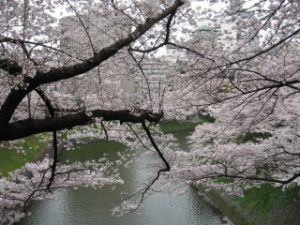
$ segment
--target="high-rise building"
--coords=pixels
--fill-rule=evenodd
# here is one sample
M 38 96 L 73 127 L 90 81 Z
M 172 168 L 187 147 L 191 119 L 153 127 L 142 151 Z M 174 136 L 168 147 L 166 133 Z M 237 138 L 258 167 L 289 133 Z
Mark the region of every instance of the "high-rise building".
M 145 101 L 147 98 L 147 102 L 151 104 L 153 110 L 159 110 L 160 104 L 163 99 L 164 93 L 166 91 L 168 80 L 169 63 L 162 57 L 158 58 L 148 58 L 144 60 L 141 64 L 141 70 L 136 77 L 137 97 L 138 101 L 143 100 L 141 101 Z
M 85 60 L 93 56 L 94 52 L 98 51 L 103 48 L 108 46 L 118 39 L 118 35 L 122 32 L 120 26 L 108 18 L 94 14 L 92 12 L 87 15 L 63 17 L 60 21 L 60 25 L 62 34 L 62 38 L 60 41 L 60 46 L 61 50 L 73 56 L 73 58 L 67 57 L 64 60 L 66 64 L 71 64 L 79 60 Z M 129 75 L 124 76 L 121 71 L 112 66 L 111 68 L 100 65 L 100 66 L 90 71 L 85 75 L 80 75 L 68 80 L 65 88 L 61 91 L 81 97 L 91 94 L 99 93 L 104 90 L 114 92 L 123 96 L 132 95 L 134 91 L 134 77 Z

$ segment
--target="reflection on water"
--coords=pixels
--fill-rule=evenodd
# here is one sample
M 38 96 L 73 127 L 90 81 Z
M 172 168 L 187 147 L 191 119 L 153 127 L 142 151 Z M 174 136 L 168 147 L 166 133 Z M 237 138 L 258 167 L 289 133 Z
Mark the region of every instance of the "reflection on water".
M 80 188 L 76 190 L 71 189 L 55 192 L 55 199 L 39 201 L 34 201 L 30 207 L 31 216 L 27 217 L 20 222 L 19 225 L 117 225 L 169 225 L 222 225 L 222 215 L 198 195 L 196 189 L 192 187 L 187 187 L 188 190 L 182 195 L 175 195 L 171 193 L 155 193 L 145 200 L 142 206 L 134 213 L 126 215 L 122 217 L 116 217 L 111 215 L 111 209 L 119 205 L 121 193 L 128 192 L 132 194 L 145 178 L 151 176 L 152 171 L 147 170 L 141 166 L 146 164 L 151 158 L 149 156 L 138 159 L 131 167 L 121 170 L 121 175 L 126 184 L 118 186 L 113 190 L 109 187 L 105 187 L 97 190 L 90 188 Z M 62 156 L 76 160 L 76 157 L 80 157 L 84 149 L 84 156 L 89 155 L 91 158 L 95 154 L 99 154 L 99 144 L 94 143 L 86 146 L 82 149 L 78 151 L 69 152 Z M 112 143 L 111 146 L 107 145 L 108 152 L 113 155 L 113 158 L 117 157 L 116 151 L 125 147 L 116 143 Z M 191 131 L 180 132 L 181 139 Z

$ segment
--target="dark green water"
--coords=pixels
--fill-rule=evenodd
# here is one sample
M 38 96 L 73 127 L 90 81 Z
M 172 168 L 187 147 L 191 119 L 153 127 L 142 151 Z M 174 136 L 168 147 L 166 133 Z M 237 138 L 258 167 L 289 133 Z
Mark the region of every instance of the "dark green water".
M 141 187 L 143 181 L 155 173 L 145 165 L 152 160 L 158 160 L 149 156 L 140 157 L 130 168 L 121 169 L 121 175 L 126 184 L 118 186 L 113 190 L 109 187 L 105 187 L 101 189 L 95 190 L 91 188 L 81 188 L 77 190 L 70 189 L 56 192 L 55 199 L 39 201 L 34 201 L 30 207 L 31 216 L 25 218 L 17 225 L 170 225 L 219 225 L 223 224 L 222 215 L 209 204 L 201 198 L 193 187 L 187 186 L 187 191 L 181 195 L 174 195 L 173 193 L 163 192 L 155 193 L 145 200 L 142 206 L 134 213 L 128 214 L 122 217 L 113 217 L 110 210 L 120 203 L 121 192 L 134 193 L 137 187 Z M 115 143 L 95 143 L 82 146 L 76 150 L 67 152 L 61 155 L 62 158 L 71 160 L 83 160 L 97 158 L 105 152 L 108 152 L 110 158 L 114 160 L 118 158 L 116 153 L 125 149 L 123 145 Z M 186 147 L 186 137 L 193 129 L 193 125 L 189 128 L 185 129 L 171 130 L 178 139 L 182 147 Z

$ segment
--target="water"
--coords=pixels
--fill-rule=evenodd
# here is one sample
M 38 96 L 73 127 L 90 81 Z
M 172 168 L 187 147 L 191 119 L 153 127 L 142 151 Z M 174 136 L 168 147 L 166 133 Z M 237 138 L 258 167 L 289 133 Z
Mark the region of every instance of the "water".
M 35 201 L 31 204 L 29 209 L 31 216 L 25 218 L 17 225 L 119 225 L 199 225 L 220 225 L 225 223 L 221 220 L 223 216 L 200 196 L 195 188 L 191 186 L 185 186 L 186 192 L 181 195 L 176 195 L 166 192 L 159 192 L 152 195 L 144 201 L 143 205 L 134 213 L 128 214 L 122 217 L 116 217 L 111 215 L 111 209 L 120 204 L 120 200 L 121 192 L 133 193 L 137 187 L 141 187 L 141 182 L 147 177 L 151 176 L 153 172 L 144 166 L 149 161 L 153 159 L 149 156 L 140 158 L 133 165 L 126 169 L 121 170 L 122 177 L 126 184 L 118 186 L 113 190 L 109 187 L 105 187 L 101 189 L 95 190 L 91 188 L 80 188 L 76 190 L 71 189 L 55 192 L 55 199 L 39 201 Z M 80 158 L 89 159 L 98 157 L 104 153 L 102 149 L 106 149 L 112 159 L 117 158 L 116 152 L 120 150 L 122 151 L 125 147 L 117 143 L 106 143 L 102 144 L 92 143 L 84 146 L 81 150 L 63 153 L 61 157 L 75 160 Z M 193 129 L 187 129 L 176 133 L 176 136 L 181 142 L 182 147 L 186 146 L 185 138 Z

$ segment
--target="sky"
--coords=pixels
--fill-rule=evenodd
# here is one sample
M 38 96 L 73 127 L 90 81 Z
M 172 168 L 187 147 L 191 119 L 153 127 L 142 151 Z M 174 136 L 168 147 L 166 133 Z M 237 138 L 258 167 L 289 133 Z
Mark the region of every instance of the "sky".
M 213 0 L 190 0 L 191 6 L 190 4 L 191 9 L 195 11 L 194 18 L 197 24 L 195 27 L 192 26 L 188 23 L 182 23 L 177 25 L 179 26 L 175 26 L 177 30 L 178 31 L 173 32 L 173 38 L 174 36 L 179 40 L 177 41 L 182 41 L 182 40 L 186 41 L 191 38 L 191 31 L 192 31 L 199 27 L 204 26 L 209 26 L 210 21 L 206 19 L 207 20 L 200 19 L 201 17 L 201 12 L 203 12 L 203 10 L 212 10 L 216 12 L 219 12 L 225 9 L 225 8 L 228 4 L 227 1 L 223 0 L 219 0 L 211 2 Z M 52 14 L 55 17 L 59 19 L 63 17 L 74 15 L 75 14 L 67 10 L 62 6 L 56 8 Z M 163 47 L 158 50 L 156 56 L 161 56 L 166 55 L 166 48 Z M 188 33 L 187 30 L 191 30 Z

